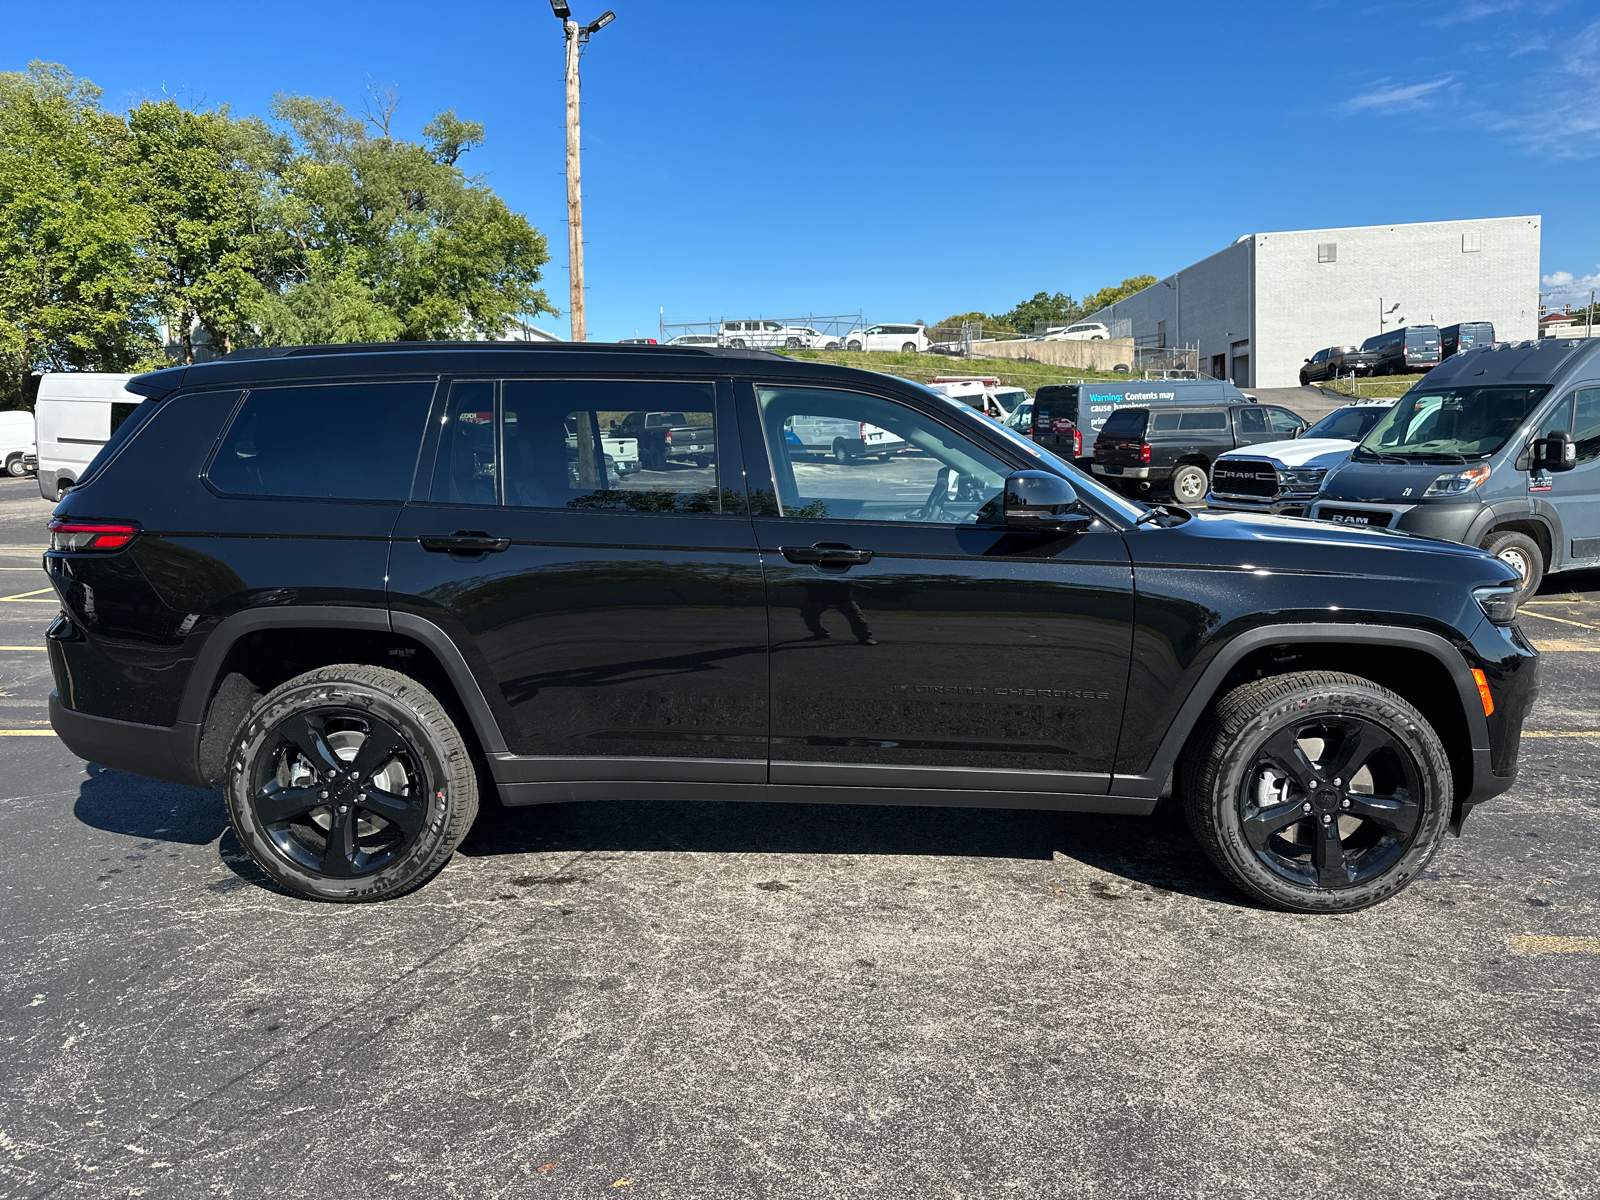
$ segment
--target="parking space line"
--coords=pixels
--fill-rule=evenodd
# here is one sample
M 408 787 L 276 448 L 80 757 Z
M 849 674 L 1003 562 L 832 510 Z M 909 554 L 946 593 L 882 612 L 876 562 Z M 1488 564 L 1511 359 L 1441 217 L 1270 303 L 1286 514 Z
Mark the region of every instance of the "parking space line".
M 1600 738 L 1600 731 L 1524 731 L 1521 737 L 1528 738 Z
M 1511 935 L 1506 939 L 1512 950 L 1521 954 L 1539 955 L 1577 953 L 1600 953 L 1600 937 L 1590 936 L 1518 935 Z
M 50 587 L 47 587 L 27 592 L 15 594 L 10 596 L 0 597 L 0 601 L 17 601 L 40 595 L 45 592 L 54 590 Z
M 1549 652 L 1600 652 L 1600 645 L 1588 645 L 1583 643 L 1562 639 L 1542 639 L 1535 645 L 1541 654 Z
M 42 645 L 0 645 L 0 651 L 42 651 L 47 648 Z
M 1593 625 L 1575 621 L 1566 618 L 1554 617 L 1538 612 L 1530 612 L 1526 615 L 1540 618 L 1539 619 L 1572 625 L 1582 628 L 1589 629 L 1595 629 L 1600 627 Z
M 56 736 L 54 729 L 0 729 L 0 737 L 9 736 L 31 736 L 52 737 Z

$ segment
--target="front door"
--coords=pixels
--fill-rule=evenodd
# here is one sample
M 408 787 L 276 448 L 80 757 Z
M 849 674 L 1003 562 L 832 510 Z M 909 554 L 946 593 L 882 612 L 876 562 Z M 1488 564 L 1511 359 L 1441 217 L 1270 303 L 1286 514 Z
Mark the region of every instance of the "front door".
M 529 782 L 606 779 L 760 783 L 765 779 L 767 723 L 766 614 L 760 565 L 741 487 L 723 484 L 739 478 L 737 438 L 717 436 L 718 460 L 703 467 L 669 461 L 623 475 L 603 449 L 602 430 L 633 412 L 682 411 L 691 423 L 719 426 L 732 422 L 729 385 L 707 381 L 483 379 L 453 381 L 440 421 L 439 446 L 431 487 L 402 511 L 391 559 L 391 603 L 396 612 L 421 616 L 447 631 L 478 676 L 515 761 L 499 775 Z
M 1600 560 L 1600 385 L 1579 388 L 1571 401 L 1564 401 L 1557 410 L 1563 414 L 1572 413 L 1570 423 L 1564 419 L 1547 423 L 1545 434 L 1556 428 L 1569 428 L 1576 446 L 1577 464 L 1572 471 L 1556 473 L 1535 473 L 1529 487 L 1549 490 L 1532 493 L 1555 506 L 1566 542 L 1561 556 L 1569 564 Z
M 1121 720 L 1130 657 L 1133 599 L 1130 559 L 1120 533 L 1102 528 L 1071 537 L 1006 531 L 998 503 L 1006 475 L 1017 467 L 935 408 L 842 388 L 742 385 L 740 421 L 769 596 L 773 783 L 1105 793 Z M 885 457 L 836 461 L 785 437 L 785 424 L 824 420 L 864 424 L 887 430 L 905 444 Z

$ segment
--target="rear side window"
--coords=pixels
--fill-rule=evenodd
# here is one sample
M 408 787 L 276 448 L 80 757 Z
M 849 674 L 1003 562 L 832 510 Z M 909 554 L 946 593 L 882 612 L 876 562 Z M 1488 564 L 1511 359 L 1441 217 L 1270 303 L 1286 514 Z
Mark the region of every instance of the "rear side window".
M 1112 413 L 1107 419 L 1102 429 L 1102 436 L 1110 438 L 1137 438 L 1143 436 L 1149 413 L 1145 410 L 1121 410 Z
M 366 382 L 351 384 L 265 388 L 251 391 L 232 423 L 208 471 L 208 480 L 222 492 L 248 495 L 398 501 L 409 496 L 422 432 L 435 384 L 427 383 Z
M 1181 415 L 1180 427 L 1181 431 L 1198 431 L 1225 430 L 1227 425 L 1226 413 L 1221 412 L 1188 412 Z
M 1181 413 L 1173 412 L 1154 414 L 1153 432 L 1157 433 L 1174 432 L 1178 431 Z
M 140 402 L 111 402 L 110 427 L 110 436 L 78 479 L 77 486 L 85 485 L 101 472 L 138 430 L 154 413 L 160 402 L 152 398 Z

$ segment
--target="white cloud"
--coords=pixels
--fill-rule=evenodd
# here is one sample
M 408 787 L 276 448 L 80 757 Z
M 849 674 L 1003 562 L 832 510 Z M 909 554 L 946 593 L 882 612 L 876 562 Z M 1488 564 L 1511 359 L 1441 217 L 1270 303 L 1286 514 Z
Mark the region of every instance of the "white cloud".
M 1591 289 L 1600 290 L 1600 263 L 1595 273 L 1577 277 L 1566 271 L 1558 271 L 1541 277 L 1541 291 L 1549 294 L 1543 303 L 1556 307 L 1570 302 L 1588 304 Z
M 1377 112 L 1384 113 L 1411 110 L 1427 107 L 1438 92 L 1453 81 L 1450 75 L 1426 82 L 1406 85 L 1385 83 L 1349 99 L 1342 106 L 1346 112 Z
M 1559 159 L 1590 158 L 1600 153 L 1600 20 L 1596 20 L 1565 41 L 1557 63 L 1537 80 L 1538 107 L 1494 122 L 1494 127 L 1511 131 L 1525 146 Z

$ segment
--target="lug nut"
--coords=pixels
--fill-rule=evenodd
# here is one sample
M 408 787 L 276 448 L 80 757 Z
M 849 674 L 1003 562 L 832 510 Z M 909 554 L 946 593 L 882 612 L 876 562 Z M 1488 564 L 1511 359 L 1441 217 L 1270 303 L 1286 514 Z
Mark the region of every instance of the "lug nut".
M 1341 801 L 1341 808 L 1348 809 L 1351 807 L 1351 803 L 1350 799 L 1346 798 Z
M 1332 782 L 1333 786 L 1337 787 L 1341 786 L 1341 780 L 1338 778 L 1334 778 Z
M 338 808 L 339 813 L 343 814 L 349 811 L 349 806 L 341 804 Z
M 1303 805 L 1303 812 L 1306 814 L 1311 814 L 1313 805 L 1309 802 L 1305 802 Z
M 1325 813 L 1322 817 L 1322 822 L 1325 826 L 1331 824 L 1331 816 Z
M 327 799 L 330 793 L 326 790 L 321 790 L 319 794 L 321 799 Z
M 364 793 L 359 793 L 356 798 L 358 802 L 363 802 L 367 800 L 367 795 Z M 1345 803 L 1348 805 L 1348 802 Z

